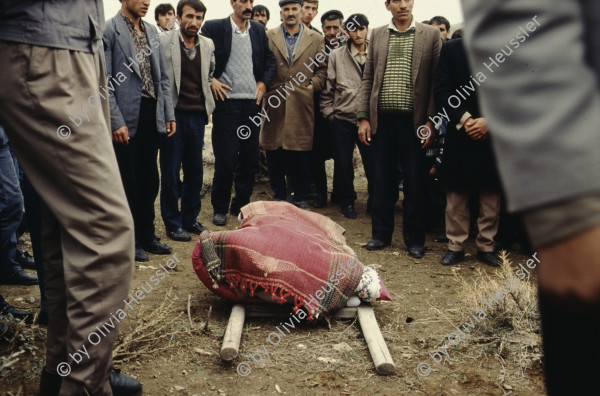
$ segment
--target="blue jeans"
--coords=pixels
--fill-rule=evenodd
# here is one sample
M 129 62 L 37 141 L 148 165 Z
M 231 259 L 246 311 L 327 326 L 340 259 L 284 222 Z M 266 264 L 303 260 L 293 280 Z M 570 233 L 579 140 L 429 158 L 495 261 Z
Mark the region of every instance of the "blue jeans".
M 21 219 L 23 211 L 23 199 L 18 180 L 16 160 L 11 153 L 4 131 L 0 125 L 0 236 L 0 271 L 6 275 L 11 276 L 21 269 L 20 265 L 15 261 L 15 257 L 17 242 L 17 232 Z
M 175 134 L 170 137 L 162 134 L 160 146 L 161 190 L 160 195 L 161 213 L 166 230 L 173 231 L 183 227 L 187 228 L 192 226 L 197 220 L 201 207 L 201 192 L 203 181 L 203 169 L 202 150 L 204 142 L 205 125 L 207 124 L 206 114 L 180 111 L 176 110 L 175 113 L 177 129 Z M 178 201 L 179 197 L 178 188 L 179 173 L 182 168 L 184 176 L 181 193 L 181 209 L 179 209 Z

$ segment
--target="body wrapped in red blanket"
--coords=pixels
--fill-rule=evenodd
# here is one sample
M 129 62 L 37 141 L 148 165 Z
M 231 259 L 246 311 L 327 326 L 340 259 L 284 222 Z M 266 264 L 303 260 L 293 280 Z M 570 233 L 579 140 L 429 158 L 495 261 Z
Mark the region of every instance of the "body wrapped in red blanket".
M 241 224 L 238 230 L 214 232 L 206 231 L 202 233 L 193 253 L 194 268 L 201 281 L 214 293 L 231 301 L 252 303 L 265 302 L 256 295 L 265 292 L 274 303 L 293 303 L 294 313 L 304 306 L 309 320 L 343 307 L 351 296 L 356 295 L 367 301 L 383 299 L 391 300 L 386 288 L 375 272 L 358 261 L 352 249 L 346 245 L 343 228 L 328 218 L 313 212 L 304 211 L 286 202 L 269 202 L 262 201 L 249 204 L 241 209 Z

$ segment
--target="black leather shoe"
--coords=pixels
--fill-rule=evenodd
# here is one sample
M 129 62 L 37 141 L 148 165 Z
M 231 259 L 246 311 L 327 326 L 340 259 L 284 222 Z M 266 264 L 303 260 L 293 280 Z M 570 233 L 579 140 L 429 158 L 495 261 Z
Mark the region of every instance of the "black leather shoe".
M 1 337 L 7 332 L 8 328 L 8 326 L 6 324 L 2 323 L 0 323 L 0 337 Z
M 135 261 L 140 262 L 145 262 L 149 261 L 149 257 L 145 250 L 141 248 L 136 248 L 135 251 Z
M 499 264 L 497 255 L 493 252 L 478 252 L 476 258 L 480 261 L 488 265 L 497 267 Z
M 351 219 L 355 219 L 357 218 L 357 214 L 355 210 L 353 205 L 348 205 L 342 208 L 342 213 L 344 217 Z
M 31 269 L 35 270 L 35 263 L 34 258 L 29 255 L 30 254 L 19 249 L 17 249 L 15 256 L 15 260 L 22 268 L 27 269 Z
M 172 251 L 172 247 L 169 246 L 165 244 L 161 244 L 156 238 L 153 242 L 147 245 L 143 246 L 143 248 L 145 251 L 153 254 L 162 255 L 170 254 Z
M 326 206 L 327 196 L 326 194 L 317 194 L 315 199 L 313 203 L 313 207 L 318 208 L 322 208 Z
M 177 241 L 186 242 L 191 240 L 191 237 L 189 233 L 181 228 L 179 228 L 179 229 L 171 231 L 167 230 L 166 235 L 171 239 Z
M 120 372 L 120 370 L 113 370 L 110 376 L 110 386 L 114 396 L 137 396 L 142 395 L 142 385 L 139 381 L 134 378 Z
M 23 269 L 19 269 L 15 274 L 9 276 L 4 274 L 0 278 L 0 283 L 8 285 L 37 285 L 39 282 L 37 276 L 30 275 L 26 273 Z
M 184 227 L 184 231 L 185 230 L 190 233 L 196 234 L 198 235 L 207 230 L 208 229 L 201 224 L 202 223 L 196 222 L 191 226 L 189 227 Z
M 294 205 L 299 208 L 307 211 L 311 211 L 310 207 L 307 201 L 303 200 L 305 201 L 296 201 L 295 200 Z
M 213 216 L 212 220 L 213 224 L 217 225 L 218 226 L 222 226 L 226 225 L 227 221 L 227 218 L 225 214 L 221 214 L 215 213 Z
M 29 312 L 18 310 L 13 307 L 7 302 L 3 298 L 0 302 L 0 317 L 7 317 L 11 314 L 15 319 L 24 321 L 31 320 L 33 316 L 33 314 Z
M 120 370 L 113 370 L 109 378 L 109 380 L 113 396 L 138 396 L 142 395 L 142 386 L 140 382 L 130 376 L 120 373 Z M 39 396 L 58 396 L 63 378 L 57 374 L 47 372 L 44 367 L 41 374 L 40 387 Z
M 390 246 L 390 242 L 388 242 L 376 239 L 370 239 L 366 245 L 366 249 L 370 251 L 380 250 L 388 246 Z
M 424 257 L 425 253 L 425 248 L 422 246 L 416 245 L 408 248 L 408 252 L 411 257 L 419 259 Z
M 451 265 L 456 264 L 464 259 L 465 253 L 464 255 L 464 251 L 457 252 L 448 250 L 444 256 L 442 257 L 441 262 L 442 265 Z

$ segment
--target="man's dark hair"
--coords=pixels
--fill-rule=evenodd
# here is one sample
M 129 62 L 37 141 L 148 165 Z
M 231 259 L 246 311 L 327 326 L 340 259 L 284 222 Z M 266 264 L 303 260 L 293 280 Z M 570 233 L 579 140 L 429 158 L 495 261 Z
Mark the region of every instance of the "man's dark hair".
M 341 12 L 337 10 L 331 10 L 324 13 L 321 18 L 321 24 L 324 25 L 325 20 L 330 21 L 338 19 L 339 19 L 340 23 L 340 26 L 343 22 L 343 17 L 344 19 L 342 12 Z
M 319 3 L 319 1 L 317 0 L 303 0 L 301 6 L 303 6 L 305 2 L 306 3 L 316 3 L 318 7 Z
M 158 21 L 159 17 L 159 15 L 166 15 L 169 11 L 173 11 L 174 14 L 176 12 L 175 11 L 172 5 L 168 3 L 163 3 L 158 5 L 157 5 L 155 9 L 155 20 Z
M 177 15 L 181 18 L 183 17 L 182 13 L 183 7 L 187 5 L 188 6 L 192 7 L 196 12 L 202 12 L 206 14 L 207 9 L 205 5 L 199 0 L 180 0 L 178 4 L 177 5 Z
M 441 16 L 436 16 L 432 18 L 431 18 L 429 22 L 430 25 L 435 24 L 441 25 L 442 24 L 446 26 L 446 29 L 449 33 L 450 29 L 450 22 L 445 17 Z
M 259 12 L 260 15 L 264 11 L 266 12 L 267 20 L 271 19 L 270 18 L 270 14 L 269 9 L 265 6 L 261 5 L 257 5 L 253 7 L 252 12 L 252 16 L 254 16 L 255 12 Z
M 458 29 L 453 33 L 451 38 L 452 40 L 456 39 L 463 38 L 464 32 L 463 34 L 463 29 Z
M 357 13 L 348 17 L 344 23 L 344 26 L 348 26 L 349 23 L 358 23 L 358 26 L 364 26 L 368 27 L 369 25 L 369 21 L 367 17 L 363 14 Z

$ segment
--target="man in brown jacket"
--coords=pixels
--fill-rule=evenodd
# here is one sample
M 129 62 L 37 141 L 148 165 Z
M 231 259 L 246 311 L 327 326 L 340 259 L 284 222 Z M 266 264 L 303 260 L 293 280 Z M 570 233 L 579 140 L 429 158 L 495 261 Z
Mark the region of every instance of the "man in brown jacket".
M 342 210 L 342 214 L 347 218 L 355 219 L 357 216 L 354 205 L 356 195 L 353 184 L 354 177 L 353 154 L 355 146 L 358 142 L 357 129 L 358 92 L 360 88 L 367 57 L 367 37 L 369 21 L 364 14 L 354 14 L 348 18 L 344 24 L 344 29 L 349 38 L 348 42 L 340 48 L 333 51 L 329 58 L 326 86 L 321 95 L 320 110 L 330 124 L 332 139 L 334 167 L 333 187 Z M 372 185 L 370 153 L 371 149 L 363 144 L 359 144 L 360 151 L 368 182 L 369 199 L 367 205 L 369 209 L 371 202 Z
M 270 48 L 275 56 L 277 67 L 275 77 L 269 90 L 264 96 L 262 113 L 264 118 L 260 135 L 260 143 L 267 153 L 270 180 L 276 200 L 285 200 L 287 196 L 285 176 L 288 175 L 290 183 L 294 191 L 295 203 L 300 208 L 309 210 L 307 199 L 310 186 L 310 151 L 313 145 L 314 113 L 314 93 L 321 91 L 324 86 L 326 74 L 326 54 L 323 39 L 321 35 L 303 26 L 300 21 L 300 10 L 301 0 L 280 0 L 282 25 L 267 32 Z
M 425 189 L 426 177 L 424 149 L 433 141 L 433 124 L 427 118 L 436 114 L 433 98 L 433 82 L 441 47 L 440 33 L 438 29 L 414 21 L 412 10 L 415 0 L 386 0 L 386 7 L 393 15 L 389 25 L 377 28 L 373 32 L 359 96 L 359 138 L 364 145 L 373 145 L 374 171 L 374 190 L 372 214 L 372 238 L 367 244 L 367 250 L 378 250 L 390 245 L 394 226 L 394 207 L 399 195 L 396 174 L 398 156 L 404 171 L 404 184 L 403 221 L 404 241 L 411 257 L 420 258 L 424 257 L 425 223 Z

